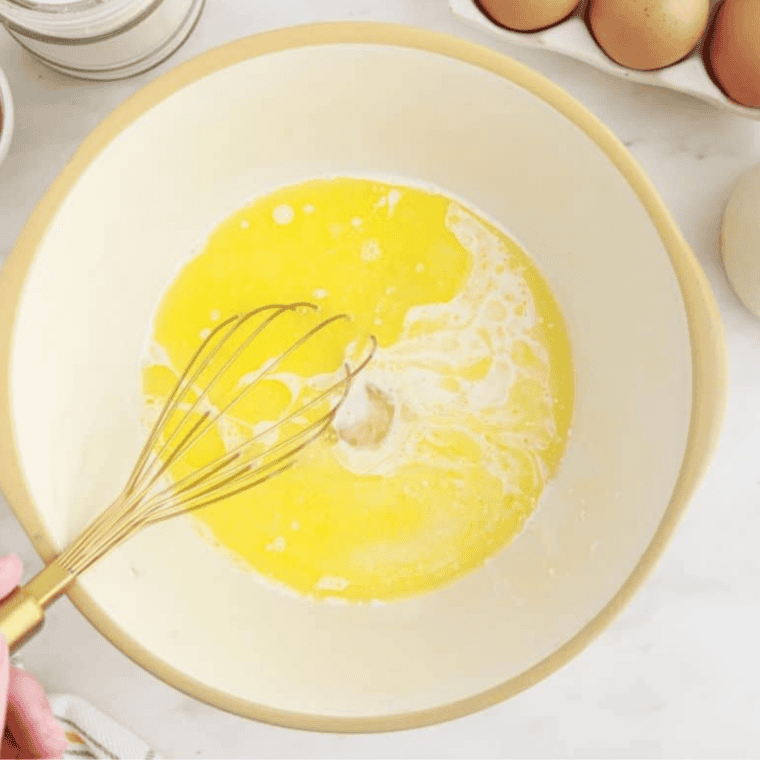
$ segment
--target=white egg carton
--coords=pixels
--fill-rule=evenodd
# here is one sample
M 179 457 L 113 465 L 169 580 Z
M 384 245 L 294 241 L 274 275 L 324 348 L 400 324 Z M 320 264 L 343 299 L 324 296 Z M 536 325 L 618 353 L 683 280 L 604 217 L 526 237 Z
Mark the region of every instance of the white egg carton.
M 480 9 L 474 0 L 449 0 L 450 8 L 454 14 L 502 39 L 531 48 L 542 49 L 563 54 L 623 79 L 683 93 L 697 98 L 718 107 L 760 121 L 760 109 L 741 106 L 728 99 L 707 73 L 702 59 L 701 46 L 688 58 L 670 67 L 653 72 L 632 71 L 615 63 L 602 52 L 590 33 L 583 18 L 584 1 L 574 14 L 565 22 L 540 32 L 524 33 L 510 31 L 492 22 Z M 710 0 L 713 10 L 718 0 Z

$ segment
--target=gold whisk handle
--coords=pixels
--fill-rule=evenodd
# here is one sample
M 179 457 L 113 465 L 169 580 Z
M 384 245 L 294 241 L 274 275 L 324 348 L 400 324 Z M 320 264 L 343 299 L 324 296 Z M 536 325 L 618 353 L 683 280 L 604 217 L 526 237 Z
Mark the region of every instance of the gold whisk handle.
M 0 630 L 12 652 L 39 630 L 44 620 L 44 608 L 65 591 L 75 576 L 55 561 L 46 567 L 26 584 L 16 589 L 0 606 Z

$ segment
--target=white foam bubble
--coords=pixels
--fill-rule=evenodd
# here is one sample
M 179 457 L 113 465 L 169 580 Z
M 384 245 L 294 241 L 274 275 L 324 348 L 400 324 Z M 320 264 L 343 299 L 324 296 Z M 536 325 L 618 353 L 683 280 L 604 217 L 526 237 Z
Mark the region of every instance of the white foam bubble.
M 387 195 L 388 203 L 388 216 L 390 217 L 394 214 L 396 207 L 398 203 L 402 198 L 403 194 L 400 190 L 394 188 L 389 191 Z
M 295 217 L 295 212 L 292 206 L 285 204 L 280 204 L 274 208 L 272 213 L 274 221 L 278 224 L 282 225 L 286 225 L 292 222 Z
M 363 242 L 361 246 L 361 258 L 366 262 L 372 262 L 378 260 L 382 257 L 382 250 L 379 243 L 376 239 L 370 239 Z
M 165 366 L 173 370 L 174 369 L 170 359 L 165 349 L 159 344 L 155 340 L 151 340 L 148 344 L 146 355 L 143 357 L 142 366 L 145 367 L 153 365 L 161 366 Z
M 325 575 L 321 577 L 315 585 L 316 589 L 328 591 L 343 591 L 350 585 L 347 579 L 341 577 Z
M 267 544 L 265 548 L 267 551 L 282 552 L 286 549 L 287 544 L 285 538 L 282 536 L 278 536 L 269 544 Z

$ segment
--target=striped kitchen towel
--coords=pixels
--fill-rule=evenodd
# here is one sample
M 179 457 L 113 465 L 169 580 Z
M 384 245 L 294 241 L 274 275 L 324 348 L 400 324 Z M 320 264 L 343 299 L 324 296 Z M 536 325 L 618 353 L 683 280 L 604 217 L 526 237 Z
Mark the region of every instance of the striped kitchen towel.
M 144 742 L 129 731 L 79 697 L 66 694 L 52 694 L 49 698 L 53 713 L 65 730 L 69 744 L 63 758 L 107 758 L 113 760 L 153 760 L 161 757 Z

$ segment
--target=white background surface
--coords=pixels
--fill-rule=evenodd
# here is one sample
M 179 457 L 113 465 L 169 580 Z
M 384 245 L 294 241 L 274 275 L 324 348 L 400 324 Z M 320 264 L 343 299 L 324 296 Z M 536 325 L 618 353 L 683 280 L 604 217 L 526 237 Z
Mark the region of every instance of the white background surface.
M 52 692 L 71 692 L 86 699 L 170 757 L 658 757 L 757 757 L 760 753 L 760 395 L 760 322 L 743 309 L 728 285 L 719 258 L 719 220 L 732 187 L 744 171 L 760 161 L 760 124 L 682 96 L 618 80 L 558 55 L 500 43 L 452 17 L 445 0 L 209 0 L 197 29 L 182 49 L 158 69 L 122 83 L 92 83 L 68 79 L 41 66 L 0 30 L 0 63 L 9 78 L 16 106 L 16 131 L 10 155 L 0 170 L 0 257 L 7 256 L 35 204 L 83 138 L 127 96 L 170 67 L 205 50 L 244 35 L 300 23 L 333 20 L 376 20 L 404 23 L 451 33 L 494 47 L 540 71 L 574 95 L 614 130 L 649 174 L 696 253 L 714 288 L 727 329 L 730 377 L 727 415 L 722 440 L 706 479 L 653 576 L 620 617 L 592 646 L 555 675 L 512 700 L 475 715 L 432 728 L 375 736 L 339 736 L 284 730 L 231 716 L 185 696 L 143 671 L 110 644 L 64 598 L 51 609 L 45 631 L 23 649 L 24 664 Z M 0 554 L 19 552 L 29 575 L 42 565 L 6 503 L 0 501 Z

